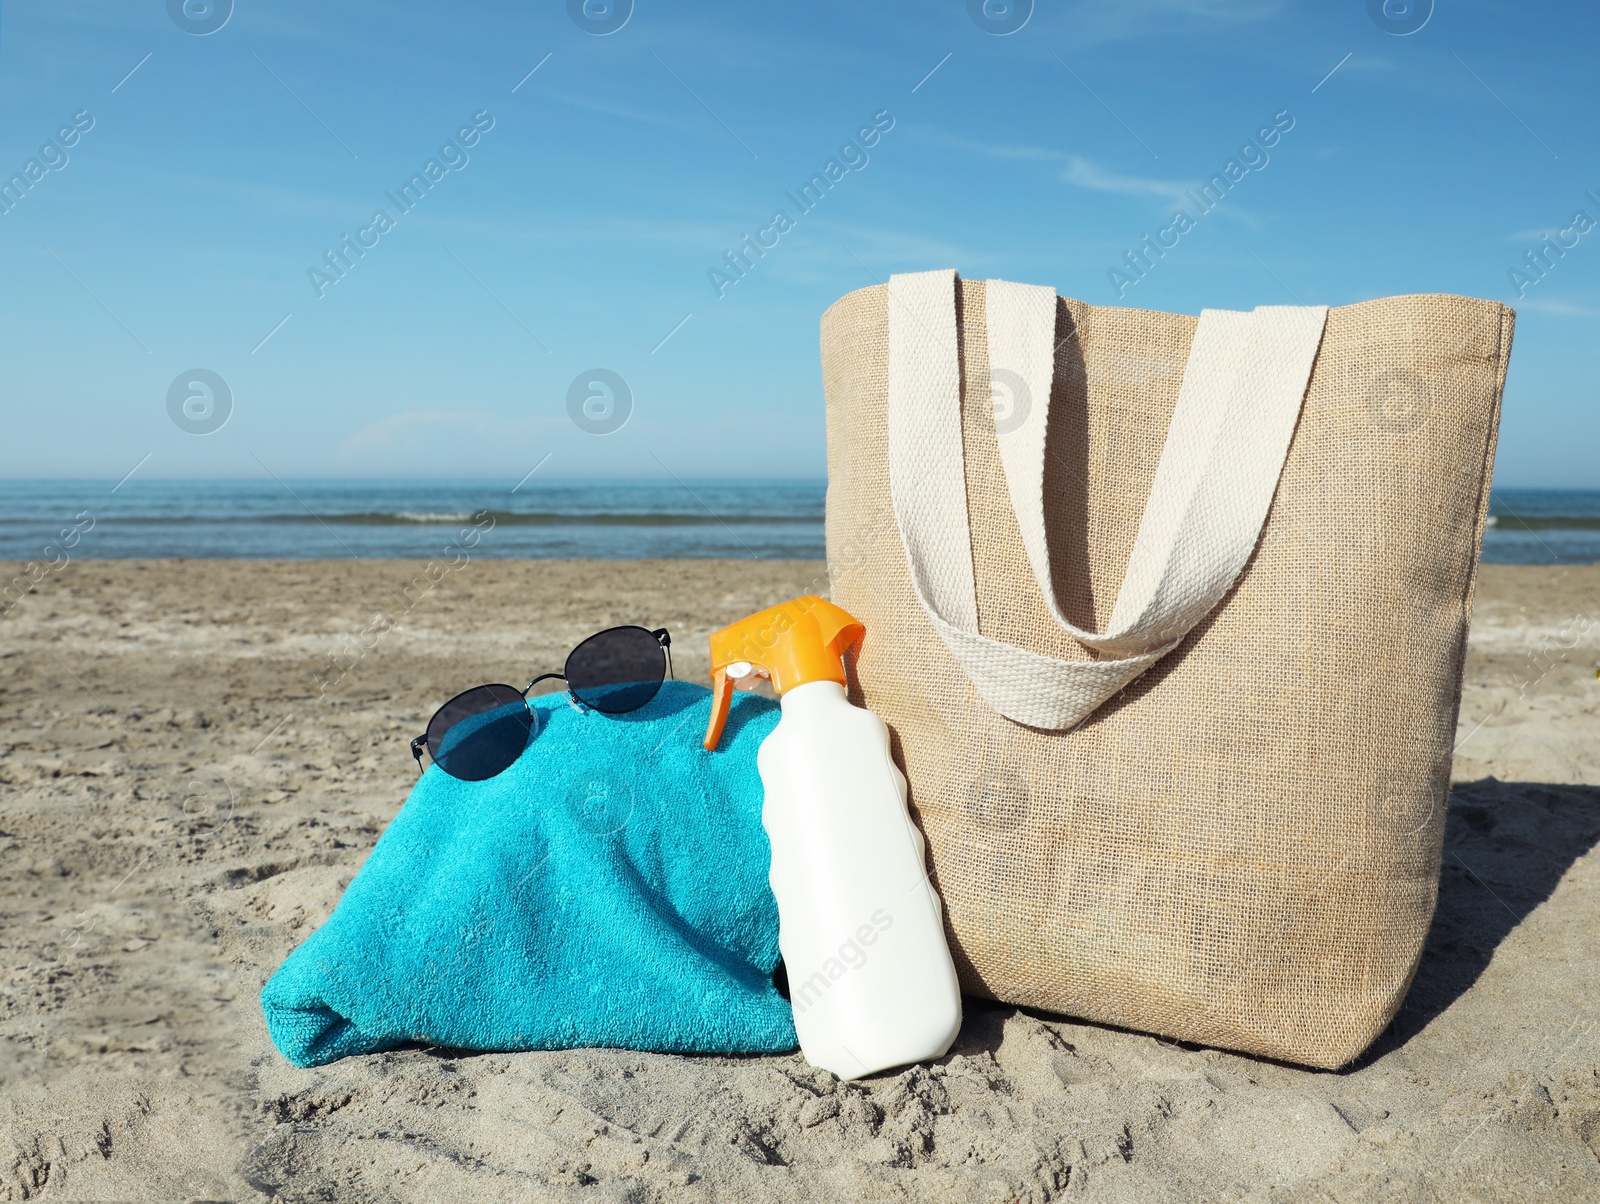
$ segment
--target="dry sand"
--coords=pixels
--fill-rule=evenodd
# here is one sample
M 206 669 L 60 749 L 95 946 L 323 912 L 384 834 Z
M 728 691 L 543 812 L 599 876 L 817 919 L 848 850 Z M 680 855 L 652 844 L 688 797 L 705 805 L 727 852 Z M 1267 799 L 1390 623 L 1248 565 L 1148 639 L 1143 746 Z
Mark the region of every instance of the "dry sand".
M 399 593 L 418 567 L 399 563 L 89 562 L 66 565 L 0 622 L 0 1199 L 571 1200 L 1600 1200 L 1600 795 L 1600 569 L 1485 568 L 1479 592 L 1437 919 L 1414 988 L 1395 1024 L 1353 1069 L 1314 1072 L 975 1001 L 956 1050 L 939 1064 L 843 1086 L 798 1058 L 685 1058 L 610 1051 L 484 1055 L 420 1048 L 298 1071 L 267 1042 L 256 992 L 280 959 L 327 915 L 415 778 L 405 744 L 434 704 L 463 686 L 556 667 L 575 640 L 612 621 L 671 626 L 681 677 L 702 678 L 709 629 L 820 584 L 821 565 L 806 563 L 472 563 L 409 601 Z M 381 611 L 399 624 L 379 640 L 362 634 Z

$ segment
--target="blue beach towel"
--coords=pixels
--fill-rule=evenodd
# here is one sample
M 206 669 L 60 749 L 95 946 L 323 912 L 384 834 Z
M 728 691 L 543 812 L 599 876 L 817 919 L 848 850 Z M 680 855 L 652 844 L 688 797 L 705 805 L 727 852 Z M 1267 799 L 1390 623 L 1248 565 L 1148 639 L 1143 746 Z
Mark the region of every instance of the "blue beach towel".
M 564 694 L 535 698 L 535 733 L 518 762 L 493 779 L 467 783 L 430 765 L 327 921 L 288 957 L 262 990 L 262 1002 L 271 1039 L 289 1061 L 304 1068 L 413 1041 L 478 1050 L 523 1050 L 605 1046 L 668 1052 L 780 1052 L 797 1045 L 791 1010 L 770 980 L 779 956 L 777 910 L 767 879 L 771 853 L 760 820 L 762 797 L 755 750 L 777 722 L 776 704 L 754 695 L 738 695 L 718 752 L 700 747 L 711 707 L 707 688 L 669 680 L 649 706 L 621 716 L 579 710 Z

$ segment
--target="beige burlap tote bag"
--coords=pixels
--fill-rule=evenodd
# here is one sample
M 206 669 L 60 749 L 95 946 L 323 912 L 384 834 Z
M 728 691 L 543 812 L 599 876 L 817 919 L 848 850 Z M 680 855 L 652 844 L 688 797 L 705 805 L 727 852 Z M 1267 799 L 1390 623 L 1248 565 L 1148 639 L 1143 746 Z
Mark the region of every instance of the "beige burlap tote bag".
M 907 274 L 843 297 L 821 320 L 828 417 L 827 543 L 833 598 L 866 623 L 851 690 L 889 724 L 946 911 L 949 939 L 966 990 L 981 996 L 1310 1065 L 1335 1068 L 1358 1056 L 1392 1019 L 1412 979 L 1433 912 L 1467 629 L 1514 314 L 1499 303 L 1449 296 L 1404 296 L 1338 308 L 1272 307 L 1189 316 L 1085 305 L 1032 285 L 963 282 L 949 271 Z

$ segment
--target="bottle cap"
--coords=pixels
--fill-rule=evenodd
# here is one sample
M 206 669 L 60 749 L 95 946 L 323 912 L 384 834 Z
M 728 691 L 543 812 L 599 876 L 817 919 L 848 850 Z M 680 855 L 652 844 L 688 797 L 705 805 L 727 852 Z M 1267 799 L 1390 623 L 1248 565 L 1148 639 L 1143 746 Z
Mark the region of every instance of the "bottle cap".
M 843 654 L 864 635 L 864 626 L 845 610 L 817 596 L 805 596 L 762 611 L 711 634 L 710 642 L 713 705 L 704 745 L 707 750 L 716 749 L 728 714 L 734 680 L 754 675 L 768 677 L 779 695 L 799 685 L 824 679 L 846 685 Z

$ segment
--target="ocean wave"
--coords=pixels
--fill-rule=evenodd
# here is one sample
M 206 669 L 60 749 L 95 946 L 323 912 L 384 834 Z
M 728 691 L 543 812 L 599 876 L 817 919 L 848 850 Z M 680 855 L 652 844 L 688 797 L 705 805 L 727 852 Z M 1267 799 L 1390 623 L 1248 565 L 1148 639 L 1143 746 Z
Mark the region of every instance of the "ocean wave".
M 1600 531 L 1600 515 L 1520 515 L 1500 514 L 1489 516 L 1488 525 L 1500 532 L 1555 530 Z
M 206 515 L 108 515 L 100 521 L 115 525 L 274 524 L 323 524 L 339 526 L 431 526 L 456 527 L 480 524 L 486 529 L 493 526 L 569 527 L 580 526 L 625 527 L 677 527 L 821 524 L 823 514 L 726 514 L 642 511 L 620 512 L 511 512 L 487 510 L 455 512 L 413 511 L 375 511 L 313 514 L 297 513 Z
M 115 525 L 270 524 L 274 525 L 393 526 L 460 527 L 474 524 L 521 527 L 667 527 L 813 525 L 823 522 L 823 513 L 764 514 L 673 511 L 549 511 L 521 512 L 490 510 L 470 511 L 442 511 L 381 510 L 313 514 L 305 512 L 209 514 L 127 514 L 102 516 L 99 521 Z M 1501 512 L 1488 515 L 1486 528 L 1502 532 L 1555 530 L 1600 531 L 1600 514 L 1512 514 Z
M 400 521 L 422 524 L 448 524 L 452 525 L 473 522 L 475 515 L 470 512 L 453 513 L 449 512 L 419 512 L 399 511 L 393 516 Z

